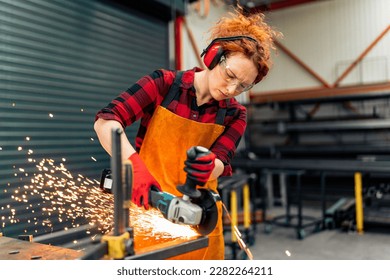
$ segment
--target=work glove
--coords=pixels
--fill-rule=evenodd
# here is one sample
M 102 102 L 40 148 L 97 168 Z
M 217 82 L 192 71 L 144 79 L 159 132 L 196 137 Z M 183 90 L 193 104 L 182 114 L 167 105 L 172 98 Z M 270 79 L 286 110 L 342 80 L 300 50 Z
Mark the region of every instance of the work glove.
M 152 187 L 156 190 L 161 191 L 161 188 L 159 184 L 156 180 L 151 174 L 148 170 L 145 164 L 138 154 L 139 153 L 133 153 L 129 158 L 132 164 L 133 170 L 133 176 L 132 197 L 132 201 L 139 207 L 143 205 L 145 209 L 149 209 L 149 194 Z
M 185 162 L 185 167 L 184 169 L 187 173 L 187 177 L 191 179 L 196 182 L 200 186 L 204 186 L 209 179 L 212 172 L 214 170 L 215 164 L 216 155 L 207 149 L 203 147 L 199 146 L 195 146 L 190 148 L 187 152 L 187 159 Z

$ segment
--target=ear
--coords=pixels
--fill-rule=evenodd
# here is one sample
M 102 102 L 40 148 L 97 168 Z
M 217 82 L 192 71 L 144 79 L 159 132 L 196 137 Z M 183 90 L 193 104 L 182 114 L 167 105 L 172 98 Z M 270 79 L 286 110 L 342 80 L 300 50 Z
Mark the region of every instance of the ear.
M 204 63 L 208 69 L 212 70 L 219 62 L 224 52 L 222 48 L 219 43 L 213 43 L 212 45 L 207 48 L 203 59 Z

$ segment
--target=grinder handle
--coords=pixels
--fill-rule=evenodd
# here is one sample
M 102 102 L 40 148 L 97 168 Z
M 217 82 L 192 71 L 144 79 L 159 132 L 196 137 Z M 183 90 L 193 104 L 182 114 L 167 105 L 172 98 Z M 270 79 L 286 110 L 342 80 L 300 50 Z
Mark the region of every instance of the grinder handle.
M 196 188 L 197 185 L 203 186 L 205 184 L 201 182 L 199 182 L 194 178 L 187 172 L 187 173 L 186 181 L 184 185 L 177 186 L 177 190 L 181 192 L 184 195 L 186 195 L 192 198 L 197 198 L 201 196 L 201 194 Z M 187 150 L 187 161 L 194 161 L 199 158 L 211 154 L 211 150 L 210 152 L 207 148 L 200 146 L 194 146 Z M 186 168 L 184 169 L 187 171 Z
M 195 160 L 197 158 L 202 157 L 211 153 L 211 151 L 204 147 L 200 146 L 194 146 L 187 150 L 187 158 L 191 160 Z

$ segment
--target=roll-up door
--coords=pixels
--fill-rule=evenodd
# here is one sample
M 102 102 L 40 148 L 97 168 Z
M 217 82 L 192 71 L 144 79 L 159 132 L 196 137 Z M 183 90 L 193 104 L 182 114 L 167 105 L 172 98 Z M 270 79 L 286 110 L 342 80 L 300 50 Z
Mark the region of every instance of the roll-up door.
M 60 192 L 69 188 L 70 184 L 86 186 L 96 184 L 103 168 L 109 167 L 109 157 L 100 145 L 93 129 L 94 117 L 97 111 L 142 76 L 158 68 L 168 67 L 168 21 L 109 1 L 47 0 L 0 0 L 0 223 L 0 231 L 7 235 L 26 233 L 39 234 L 43 224 L 50 222 L 49 207 L 62 210 L 61 200 L 49 193 L 44 194 L 42 190 L 37 191 L 37 186 L 56 187 L 62 184 Z M 137 126 L 127 131 L 129 139 L 133 141 Z M 62 215 L 57 222 L 68 219 Z M 40 214 L 43 207 L 45 212 Z

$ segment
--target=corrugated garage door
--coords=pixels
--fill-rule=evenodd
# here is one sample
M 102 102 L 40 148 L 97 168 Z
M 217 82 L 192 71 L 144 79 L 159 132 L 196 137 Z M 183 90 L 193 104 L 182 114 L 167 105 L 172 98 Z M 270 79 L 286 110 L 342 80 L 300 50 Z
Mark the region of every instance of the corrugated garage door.
M 88 192 L 88 186 L 96 184 L 102 169 L 110 165 L 109 157 L 99 144 L 93 128 L 94 116 L 99 109 L 143 75 L 149 73 L 155 69 L 168 66 L 168 23 L 164 20 L 149 16 L 129 8 L 101 1 L 55 0 L 0 0 L 0 207 L 1 231 L 8 236 L 25 233 L 39 235 L 42 231 L 47 233 L 47 225 L 50 224 L 50 230 L 55 230 L 54 224 L 66 223 L 71 224 L 78 223 L 74 217 L 69 218 L 63 213 L 82 211 L 77 200 L 87 200 L 77 192 L 84 190 Z M 137 128 L 127 132 L 131 142 Z M 52 191 L 42 190 L 51 187 Z M 75 189 L 70 193 L 73 184 Z M 52 219 L 57 214 L 56 221 Z

